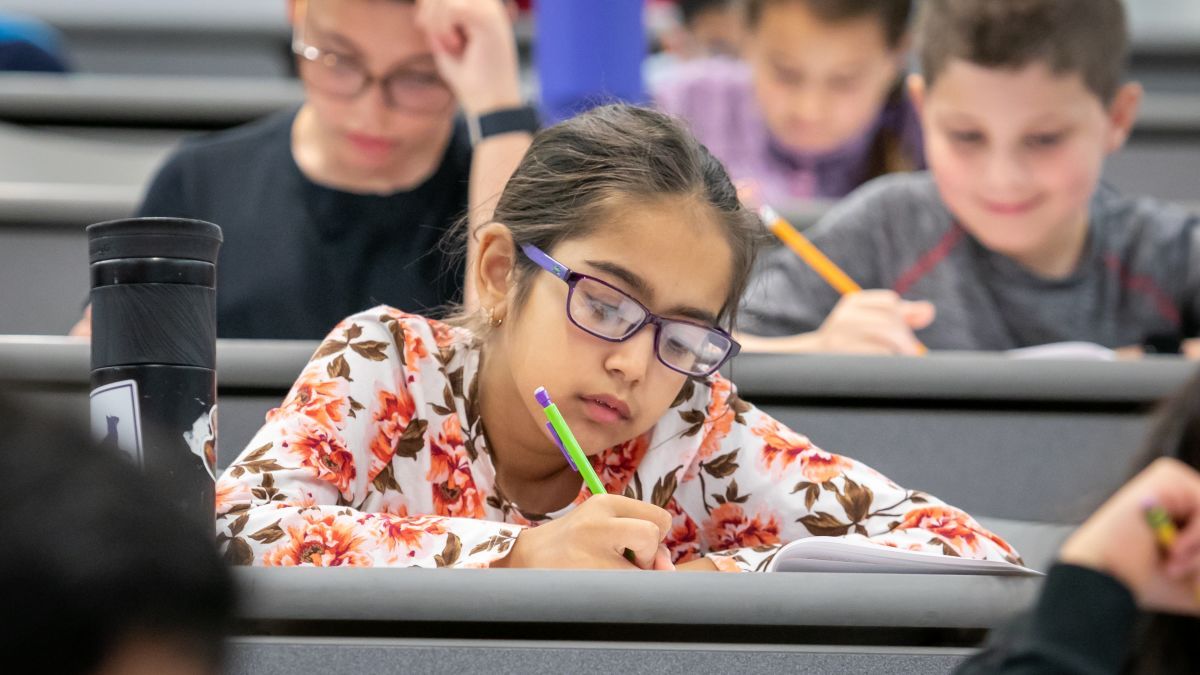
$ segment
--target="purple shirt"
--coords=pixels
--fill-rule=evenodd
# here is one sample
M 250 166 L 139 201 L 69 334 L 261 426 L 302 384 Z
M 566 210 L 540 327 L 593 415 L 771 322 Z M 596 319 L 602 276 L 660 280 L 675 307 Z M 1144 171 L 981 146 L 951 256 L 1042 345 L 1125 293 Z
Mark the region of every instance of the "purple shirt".
M 744 63 L 726 58 L 712 58 L 685 64 L 679 73 L 654 93 L 659 109 L 685 120 L 698 139 L 723 163 L 734 180 L 754 180 L 766 201 L 783 204 L 800 199 L 841 198 L 870 178 L 872 146 L 881 130 L 890 130 L 900 138 L 903 152 L 913 159 L 914 168 L 924 167 L 920 125 L 914 109 L 906 97 L 885 106 L 873 122 L 856 138 L 836 149 L 823 153 L 798 153 L 784 148 L 773 139 L 762 116 L 753 90 L 751 69 Z

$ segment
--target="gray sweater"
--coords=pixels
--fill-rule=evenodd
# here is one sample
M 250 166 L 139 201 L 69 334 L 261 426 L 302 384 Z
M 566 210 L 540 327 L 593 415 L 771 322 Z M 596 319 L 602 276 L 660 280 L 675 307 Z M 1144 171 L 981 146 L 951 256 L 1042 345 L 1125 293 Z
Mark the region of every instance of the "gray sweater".
M 867 184 L 836 206 L 808 234 L 812 241 L 864 288 L 894 289 L 907 299 L 932 301 L 938 310 L 936 321 L 916 336 L 932 349 L 1001 350 L 1064 341 L 1088 341 L 1111 347 L 1143 344 L 1152 340 L 1176 340 L 1196 336 L 1200 319 L 1200 219 L 1179 207 L 1144 198 L 1126 198 L 1103 186 L 1092 199 L 1088 241 L 1075 273 L 1063 279 L 1042 278 L 1005 256 L 986 249 L 959 226 L 944 205 L 928 172 L 885 176 Z M 763 254 L 744 300 L 738 327 L 749 333 L 764 336 L 790 335 L 816 329 L 838 301 L 838 294 L 789 250 L 780 246 Z

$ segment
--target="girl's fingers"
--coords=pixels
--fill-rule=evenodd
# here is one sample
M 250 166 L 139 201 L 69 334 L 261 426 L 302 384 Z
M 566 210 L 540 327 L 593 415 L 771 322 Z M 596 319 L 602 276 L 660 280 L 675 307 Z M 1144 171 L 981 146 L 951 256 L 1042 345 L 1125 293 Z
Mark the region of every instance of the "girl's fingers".
M 598 495 L 588 499 L 589 503 L 594 501 L 608 510 L 613 516 L 643 520 L 655 525 L 657 529 L 657 536 L 655 544 L 665 538 L 671 527 L 671 515 L 663 509 L 655 505 L 618 495 Z
M 665 545 L 660 544 L 659 549 L 654 561 L 653 569 L 657 571 L 674 571 L 675 567 L 671 560 L 671 554 Z
M 660 540 L 658 528 L 653 522 L 635 518 L 615 518 L 612 523 L 607 539 L 613 552 L 619 556 L 624 556 L 626 550 L 632 551 L 634 556 L 633 564 L 642 569 L 654 569 L 660 546 Z

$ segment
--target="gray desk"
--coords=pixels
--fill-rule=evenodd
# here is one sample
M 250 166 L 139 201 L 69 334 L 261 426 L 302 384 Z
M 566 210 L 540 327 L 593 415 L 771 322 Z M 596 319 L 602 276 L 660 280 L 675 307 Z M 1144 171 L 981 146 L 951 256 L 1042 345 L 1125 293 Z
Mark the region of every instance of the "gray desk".
M 65 333 L 78 318 L 88 287 L 85 225 L 129 215 L 140 199 L 145 181 L 169 150 L 169 143 L 142 143 L 79 139 L 60 134 L 38 132 L 0 123 L 0 289 L 0 333 Z
M 734 361 L 732 372 L 743 396 L 829 450 L 842 452 L 868 463 L 906 487 L 926 490 L 972 513 L 1022 521 L 1079 522 L 1128 477 L 1139 450 L 1151 404 L 1175 389 L 1191 374 L 1195 366 L 1179 359 L 1155 359 L 1139 362 L 1014 361 L 988 354 L 939 354 L 923 359 L 819 356 L 805 357 L 747 354 Z M 222 341 L 218 345 L 218 383 L 221 409 L 219 465 L 227 465 L 247 444 L 268 410 L 278 405 L 317 344 L 308 342 Z M 21 395 L 48 398 L 81 407 L 86 390 L 89 354 L 86 342 L 68 338 L 0 337 L 0 379 Z
M 401 663 L 415 672 L 579 672 L 589 666 L 608 672 L 870 672 L 911 673 L 945 672 L 967 654 L 986 628 L 998 625 L 1026 607 L 1036 594 L 1039 580 L 1028 578 L 836 574 L 723 575 L 713 576 L 638 574 L 587 571 L 320 569 L 236 569 L 246 595 L 242 604 L 243 636 L 233 641 L 232 673 L 285 673 L 302 663 L 306 668 L 374 671 Z
M 288 42 L 290 31 L 285 18 L 286 3 L 269 1 L 205 0 L 158 2 L 151 0 L 108 0 L 98 3 L 81 0 L 4 0 L 2 9 L 42 18 L 62 32 L 74 67 L 87 72 L 285 76 L 288 71 Z
M 231 127 L 302 102 L 303 90 L 296 79 L 237 76 L 80 74 L 69 75 L 24 73 L 0 73 L 0 119 L 33 124 L 72 124 L 96 126 L 146 126 L 190 129 Z

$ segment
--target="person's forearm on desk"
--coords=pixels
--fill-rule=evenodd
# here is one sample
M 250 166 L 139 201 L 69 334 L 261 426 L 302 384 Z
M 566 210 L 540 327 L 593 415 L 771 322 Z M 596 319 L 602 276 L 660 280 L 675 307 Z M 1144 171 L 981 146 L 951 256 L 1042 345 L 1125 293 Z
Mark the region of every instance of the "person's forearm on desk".
M 777 353 L 834 353 L 919 355 L 926 351 L 913 332 L 928 326 L 934 320 L 936 312 L 931 303 L 905 300 L 895 293 L 887 290 L 867 290 L 844 296 L 816 330 L 785 337 L 759 337 L 743 333 L 737 336 L 743 351 Z

